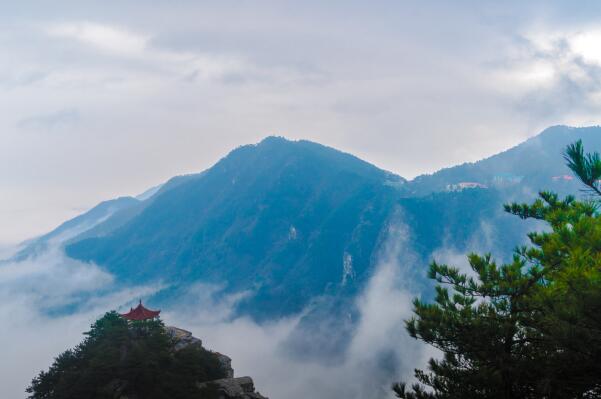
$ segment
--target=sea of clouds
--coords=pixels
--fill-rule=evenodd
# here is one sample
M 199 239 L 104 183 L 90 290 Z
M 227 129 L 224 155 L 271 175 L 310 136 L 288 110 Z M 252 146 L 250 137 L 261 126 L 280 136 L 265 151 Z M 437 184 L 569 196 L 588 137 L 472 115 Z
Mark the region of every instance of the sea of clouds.
M 419 292 L 407 276 L 414 267 L 415 258 L 406 246 L 407 228 L 397 226 L 391 229 L 389 244 L 385 246 L 372 277 L 354 301 L 359 315 L 349 342 L 340 358 L 334 362 L 319 358 L 301 359 L 287 350 L 290 334 L 298 327 L 301 314 L 261 323 L 246 317 L 235 317 L 233 310 L 237 302 L 253 292 L 244 292 L 215 299 L 221 287 L 199 284 L 192 287 L 179 305 L 163 310 L 162 315 L 165 322 L 191 331 L 203 341 L 204 347 L 230 355 L 237 376 L 251 375 L 259 391 L 271 398 L 384 398 L 392 396 L 390 386 L 392 382 L 411 379 L 414 367 L 422 367 L 435 352 L 408 336 L 404 328 L 404 320 L 411 316 L 411 301 Z M 98 266 L 73 260 L 64 255 L 61 244 L 71 236 L 67 233 L 48 242 L 45 250 L 24 260 L 0 262 L 0 342 L 4 343 L 0 363 L 0 385 L 6 398 L 26 398 L 25 389 L 36 374 L 49 367 L 56 355 L 80 342 L 92 322 L 109 310 L 125 310 L 139 298 L 147 298 L 165 287 L 160 284 L 120 288 L 111 275 Z M 321 334 L 325 332 L 305 330 L 303 334 Z M 328 331 L 334 338 L 338 331 Z

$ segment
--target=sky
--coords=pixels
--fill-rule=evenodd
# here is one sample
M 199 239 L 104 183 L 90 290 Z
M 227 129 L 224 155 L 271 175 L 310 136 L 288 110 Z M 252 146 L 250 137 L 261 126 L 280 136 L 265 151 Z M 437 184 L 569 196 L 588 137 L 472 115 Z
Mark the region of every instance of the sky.
M 11 2 L 0 7 L 0 196 L 0 253 L 9 246 L 44 232 L 106 199 L 139 193 L 176 175 L 204 170 L 237 146 L 257 142 L 270 134 L 316 141 L 351 153 L 407 178 L 467 161 L 477 160 L 511 147 L 551 125 L 598 125 L 601 97 L 601 3 L 558 1 L 505 2 L 489 1 L 243 1 L 122 1 L 116 2 L 97 1 Z

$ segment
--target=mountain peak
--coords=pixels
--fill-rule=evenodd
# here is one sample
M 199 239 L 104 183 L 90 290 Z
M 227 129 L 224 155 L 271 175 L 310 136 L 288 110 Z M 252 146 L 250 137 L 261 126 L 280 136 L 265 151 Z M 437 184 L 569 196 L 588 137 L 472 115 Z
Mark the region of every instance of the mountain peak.
M 326 169 L 326 173 L 351 173 L 371 178 L 388 180 L 402 183 L 407 182 L 404 178 L 382 169 L 353 155 L 319 143 L 304 139 L 293 140 L 280 136 L 268 136 L 256 144 L 245 145 L 234 150 L 221 160 L 215 167 L 219 167 L 221 163 L 230 165 L 242 162 L 252 162 L 252 167 L 259 167 L 264 163 L 268 163 L 277 168 L 281 166 L 301 163 L 310 168 L 316 168 L 320 166 Z
M 288 139 L 286 137 L 282 136 L 267 136 L 258 143 L 257 145 L 261 145 L 266 144 L 264 145 L 273 144 L 277 144 L 292 143 L 296 141 Z

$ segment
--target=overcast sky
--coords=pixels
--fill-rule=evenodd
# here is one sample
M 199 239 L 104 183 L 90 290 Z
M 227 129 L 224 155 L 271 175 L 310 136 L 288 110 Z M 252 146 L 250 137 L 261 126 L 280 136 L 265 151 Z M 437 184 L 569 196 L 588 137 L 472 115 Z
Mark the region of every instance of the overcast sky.
M 79 1 L 21 2 L 2 4 L 0 16 L 0 247 L 40 234 L 102 200 L 137 193 L 178 174 L 202 171 L 235 147 L 273 135 L 314 140 L 355 154 L 377 165 L 408 178 L 458 163 L 476 160 L 510 147 L 552 124 L 598 125 L 601 91 L 601 2 L 521 2 L 329 1 L 145 1 L 93 2 Z

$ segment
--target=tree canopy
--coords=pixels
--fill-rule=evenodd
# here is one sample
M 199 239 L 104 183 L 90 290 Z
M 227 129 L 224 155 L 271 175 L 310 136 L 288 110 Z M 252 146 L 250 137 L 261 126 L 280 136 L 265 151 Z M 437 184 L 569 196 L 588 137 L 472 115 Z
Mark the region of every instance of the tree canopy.
M 32 382 L 27 391 L 30 399 L 120 398 L 139 399 L 179 398 L 183 399 L 200 397 L 197 383 L 226 377 L 226 372 L 215 355 L 198 344 L 192 344 L 176 351 L 174 346 L 175 342 L 167 332 L 161 320 L 127 321 L 113 311 L 106 314 L 92 325 L 85 338 L 79 345 L 60 354 L 56 359 L 48 371 L 42 371 Z
M 410 335 L 440 350 L 442 357 L 430 359 L 427 371 L 415 370 L 416 383 L 409 387 L 404 383 L 394 384 L 393 389 L 398 398 L 414 399 L 473 398 L 601 398 L 601 217 L 598 213 L 598 197 L 577 200 L 573 197 L 560 198 L 551 192 L 542 192 L 533 204 L 512 204 L 504 206 L 506 211 L 523 219 L 534 218 L 547 223 L 549 229 L 529 234 L 531 245 L 516 248 L 512 262 L 499 264 L 489 255 L 469 254 L 470 273 L 461 272 L 459 268 L 433 262 L 430 266 L 429 277 L 437 282 L 434 303 L 414 300 L 414 317 L 405 323 Z M 568 166 L 594 195 L 600 195 L 601 159 L 597 153 L 585 155 L 581 141 L 567 147 L 564 155 Z

